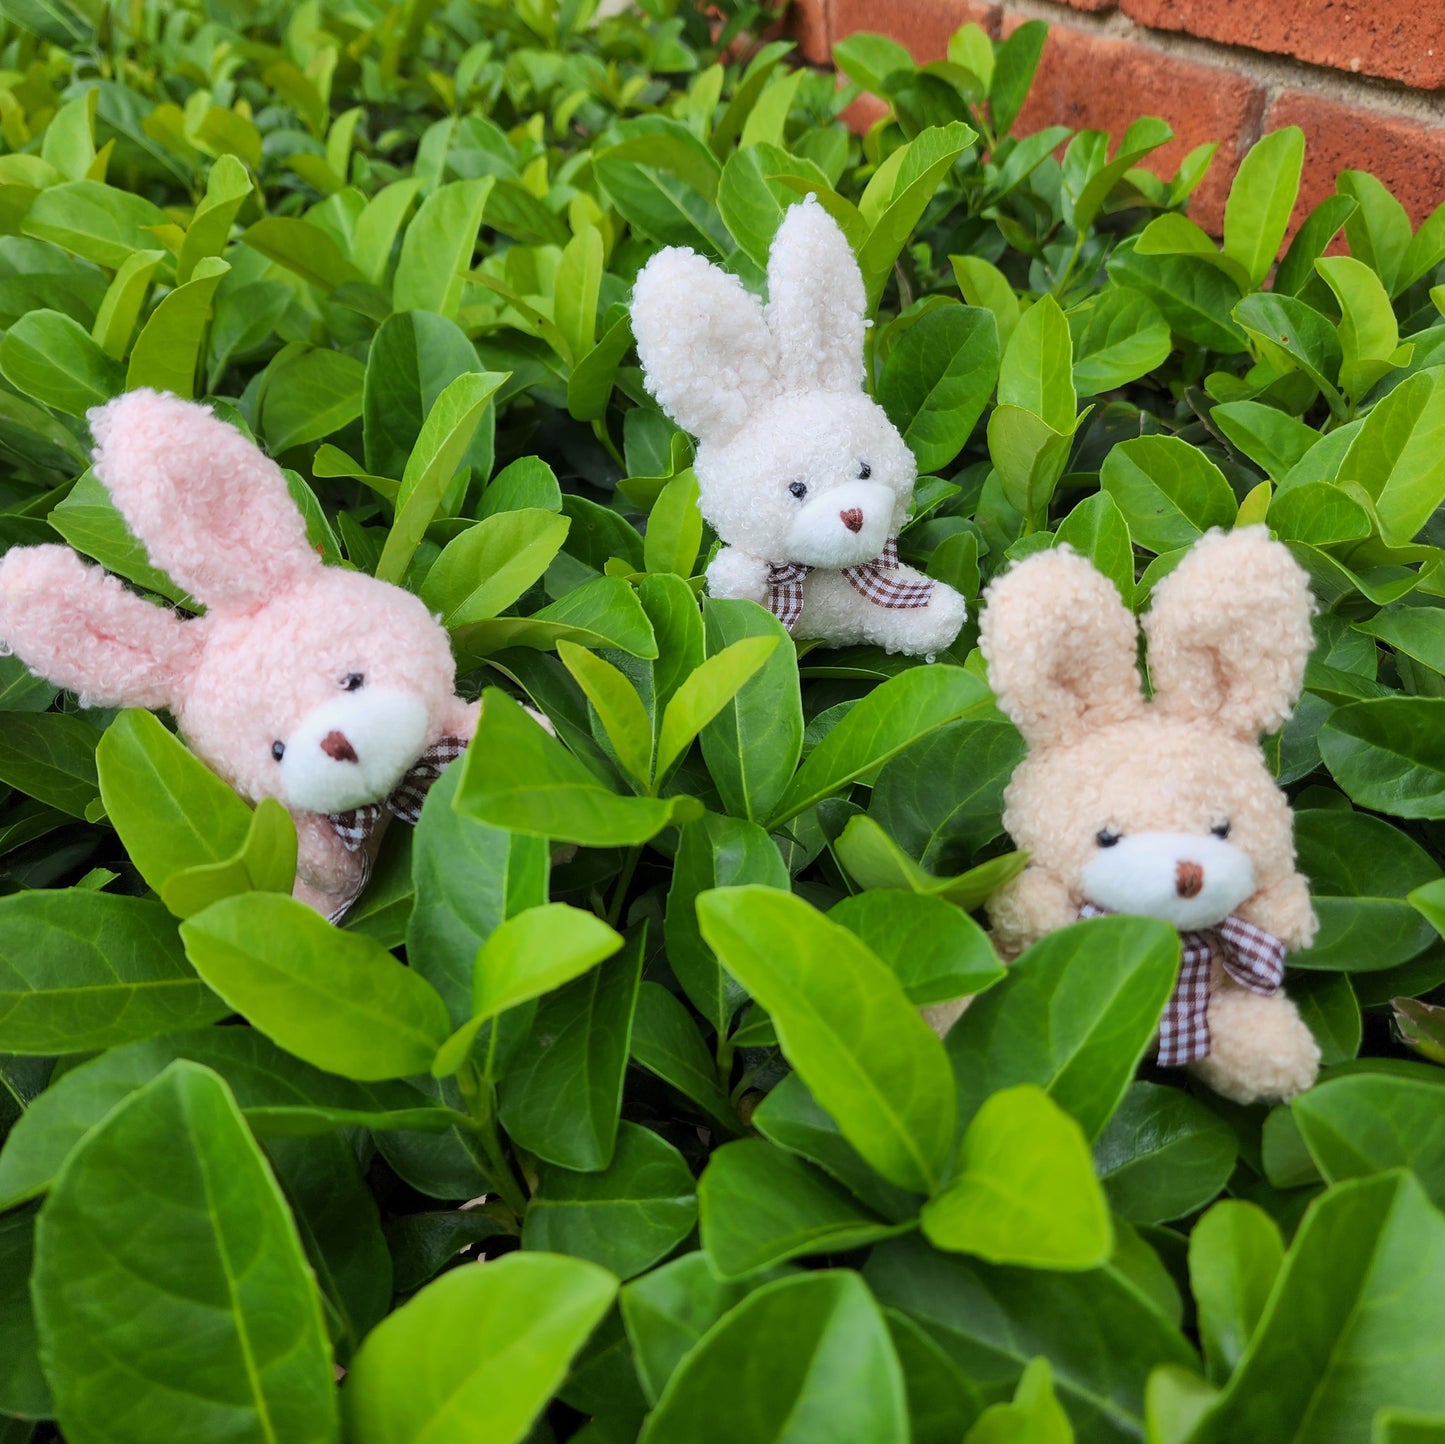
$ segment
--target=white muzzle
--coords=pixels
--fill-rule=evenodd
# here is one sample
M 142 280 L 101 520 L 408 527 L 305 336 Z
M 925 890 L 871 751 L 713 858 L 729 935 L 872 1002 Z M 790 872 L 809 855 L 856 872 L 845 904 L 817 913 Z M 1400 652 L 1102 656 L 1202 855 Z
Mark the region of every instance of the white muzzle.
M 888 538 L 895 502 L 891 489 L 877 482 L 850 481 L 815 494 L 802 503 L 789 528 L 786 545 L 787 560 L 815 567 L 838 568 L 861 564 L 879 556 Z
M 1185 931 L 1205 929 L 1219 924 L 1255 891 L 1254 869 L 1248 857 L 1235 845 L 1211 835 L 1152 832 L 1125 836 L 1111 846 L 1101 848 L 1082 873 L 1082 889 L 1087 900 L 1111 912 L 1159 918 Z
M 382 800 L 391 792 L 423 749 L 429 719 L 424 703 L 413 694 L 374 688 L 341 694 L 308 712 L 284 742 L 285 750 L 279 762 L 284 800 L 298 809 L 327 813 L 340 812 Z

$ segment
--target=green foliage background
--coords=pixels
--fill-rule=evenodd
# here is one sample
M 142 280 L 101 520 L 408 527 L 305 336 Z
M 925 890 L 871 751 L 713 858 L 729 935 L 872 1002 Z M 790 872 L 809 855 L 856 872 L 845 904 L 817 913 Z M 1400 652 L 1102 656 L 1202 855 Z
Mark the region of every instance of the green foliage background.
M 588 0 L 463 3 L 3 0 L 0 28 L 0 547 L 62 539 L 160 600 L 188 602 L 145 558 L 87 469 L 86 409 L 133 385 L 207 397 L 280 460 L 325 559 L 410 586 L 446 621 L 469 689 L 493 688 L 472 753 L 434 788 L 417 829 L 392 828 L 374 883 L 341 932 L 289 900 L 295 837 L 282 809 L 242 805 L 149 714 L 90 711 L 0 658 L 0 1439 L 127 1441 L 859 1441 L 1417 1441 L 1445 1439 L 1445 1021 L 1430 997 L 1445 981 L 1445 549 L 1445 207 L 1417 229 L 1374 177 L 1346 171 L 1274 265 L 1299 188 L 1301 133 L 1267 135 L 1243 163 L 1218 244 L 1182 214 L 1213 147 L 1161 180 L 1144 167 L 1169 129 L 1012 135 L 1044 38 L 1033 22 L 999 45 L 967 26 L 932 66 L 871 35 L 837 47 L 845 84 L 795 67 L 754 4 L 700 11 L 666 0 L 596 23 Z M 633 276 L 660 244 L 693 245 L 755 285 L 785 206 L 817 194 L 857 249 L 871 298 L 870 385 L 917 453 L 923 474 L 902 554 L 971 597 L 1010 559 L 1064 541 L 1092 558 L 1134 608 L 1204 529 L 1265 521 L 1309 570 L 1321 609 L 1304 701 L 1267 750 L 1297 806 L 1299 852 L 1324 926 L 1289 982 L 1326 1055 L 1323 1082 L 1289 1107 L 1241 1109 L 1141 1063 L 1178 964 L 1177 938 L 1146 919 L 1099 919 L 1045 940 L 1004 973 L 973 913 L 1021 863 L 1000 831 L 1000 793 L 1022 744 L 992 704 L 970 629 L 933 665 L 864 650 L 798 650 L 760 608 L 697 598 L 712 539 L 699 520 L 689 447 L 642 390 L 625 310 Z M 862 89 L 889 100 L 890 117 L 859 140 L 836 117 Z M 943 1045 L 916 1007 L 981 994 Z M 524 694 L 557 728 L 547 739 L 514 702 Z

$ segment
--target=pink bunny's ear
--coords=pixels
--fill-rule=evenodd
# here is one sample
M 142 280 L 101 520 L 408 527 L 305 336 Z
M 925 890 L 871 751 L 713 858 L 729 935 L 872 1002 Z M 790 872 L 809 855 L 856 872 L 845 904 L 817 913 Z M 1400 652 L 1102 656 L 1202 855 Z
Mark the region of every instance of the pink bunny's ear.
M 780 351 L 780 384 L 787 390 L 859 391 L 864 383 L 864 341 L 866 330 L 866 295 L 860 268 L 840 227 L 812 196 L 789 208 L 773 240 L 769 256 L 767 321 Z
M 1192 719 L 1211 719 L 1240 736 L 1251 740 L 1282 725 L 1300 695 L 1307 660 L 1314 644 L 1311 620 L 1314 608 L 1307 577 L 1285 546 L 1270 539 L 1263 525 L 1228 532 L 1211 532 L 1199 540 L 1178 566 L 1154 587 L 1152 608 L 1143 621 L 1156 706 L 1166 714 Z
M 30 669 L 55 684 L 79 693 L 89 703 L 110 706 L 173 707 L 195 659 L 197 623 L 184 623 L 174 611 L 148 602 L 98 567 L 88 565 L 67 547 L 47 545 L 13 549 L 0 558 L 0 649 L 18 656 Z
M 288 589 L 320 562 L 307 543 L 304 520 L 291 499 L 279 468 L 233 427 L 213 416 L 209 407 L 150 390 L 136 390 L 88 413 L 96 443 L 95 469 L 134 534 L 143 542 L 153 562 L 206 606 L 247 610 Z
M 1094 728 L 1141 716 L 1143 704 L 1136 662 L 1137 627 L 1116 588 L 1084 558 L 1064 546 L 1037 553 L 1021 561 L 991 584 L 980 624 L 980 645 L 998 704 L 1033 748 L 1070 743 Z
M 741 428 L 751 413 L 779 392 L 775 380 L 776 348 L 765 321 L 762 306 L 737 279 L 687 248 L 661 250 L 638 274 L 632 300 L 632 326 L 648 389 L 668 416 L 701 440 L 727 440 Z

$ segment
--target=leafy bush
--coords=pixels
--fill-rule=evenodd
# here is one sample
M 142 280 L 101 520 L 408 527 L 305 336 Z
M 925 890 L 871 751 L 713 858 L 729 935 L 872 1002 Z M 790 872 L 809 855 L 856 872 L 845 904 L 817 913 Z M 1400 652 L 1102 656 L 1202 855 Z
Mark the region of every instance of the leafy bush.
M 767 18 L 751 5 L 700 13 L 664 0 L 594 25 L 590 0 L 103 7 L 90 0 L 6 0 L 0 92 L 0 547 L 61 538 L 152 595 L 187 603 L 144 559 L 87 467 L 86 408 L 132 385 L 207 396 L 281 460 L 323 555 L 413 587 L 446 620 L 471 686 L 493 688 L 474 748 L 433 790 L 416 831 L 393 827 L 369 893 L 340 932 L 284 897 L 285 819 L 232 799 L 153 718 L 94 712 L 0 659 L 0 1416 L 0 1434 L 91 1440 L 724 1440 L 1364 1440 L 1445 1438 L 1445 1168 L 1441 1108 L 1445 776 L 1445 323 L 1445 207 L 1419 229 L 1371 175 L 1347 171 L 1274 265 L 1297 195 L 1304 141 L 1291 129 L 1263 138 L 1232 185 L 1221 247 L 1181 213 L 1214 148 L 1162 181 L 1142 167 L 1169 129 L 1013 135 L 1044 36 L 1031 22 L 999 46 L 965 26 L 944 62 L 919 68 L 891 41 L 859 35 L 837 47 L 844 87 L 747 38 Z M 1064 541 L 1092 558 L 1135 606 L 1204 529 L 1264 520 L 1310 571 L 1321 608 L 1305 699 L 1269 751 L 1298 808 L 1298 845 L 1324 927 L 1290 983 L 1326 1055 L 1325 1081 L 1289 1108 L 1242 1110 L 1155 1069 L 1135 1081 L 1178 950 L 1162 925 L 1126 918 L 1047 938 L 1004 974 L 972 913 L 1021 863 L 1000 831 L 1000 793 L 1022 744 L 992 705 L 970 629 L 935 666 L 864 650 L 799 652 L 760 608 L 696 598 L 708 550 L 684 438 L 648 400 L 631 357 L 626 302 L 636 269 L 659 244 L 691 244 L 754 284 L 785 206 L 816 193 L 856 245 L 874 307 L 870 380 L 925 472 L 902 554 L 972 597 L 1009 559 Z M 891 115 L 859 141 L 836 118 L 862 88 L 887 98 Z M 988 989 L 943 1045 L 916 1006 Z M 551 716 L 555 742 L 523 720 L 519 693 Z

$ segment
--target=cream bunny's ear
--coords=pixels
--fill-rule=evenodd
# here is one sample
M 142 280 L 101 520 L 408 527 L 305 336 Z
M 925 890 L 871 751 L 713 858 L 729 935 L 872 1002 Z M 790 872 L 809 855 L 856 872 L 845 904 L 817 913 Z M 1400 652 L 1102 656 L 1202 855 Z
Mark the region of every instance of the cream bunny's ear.
M 780 381 L 785 390 L 857 391 L 863 386 L 866 295 L 859 265 L 840 227 L 811 195 L 788 210 L 774 238 L 769 256 L 767 321 L 778 346 Z
M 776 394 L 776 349 L 759 303 L 738 280 L 687 248 L 667 248 L 652 258 L 638 275 L 632 300 L 632 326 L 648 389 L 671 419 L 700 439 L 725 439 L 742 426 L 751 411 Z
M 1284 545 L 1271 540 L 1264 526 L 1255 526 L 1228 533 L 1213 532 L 1200 539 L 1180 564 L 1155 587 L 1151 609 L 1143 622 L 1156 707 L 1168 715 L 1216 720 L 1230 731 L 1251 739 L 1280 726 L 1290 713 L 1302 687 L 1305 666 L 1313 646 L 1311 620 L 1313 605 L 1306 576 Z
M 67 547 L 46 545 L 13 549 L 0 558 L 0 651 L 11 652 L 48 681 L 81 694 L 89 703 L 108 706 L 173 707 L 195 660 L 199 622 L 183 622 L 174 611 L 151 603 L 125 588 L 119 579 L 85 563 Z
M 980 646 L 987 663 L 989 679 L 1001 709 L 1011 718 L 1032 748 L 1070 742 L 1093 728 L 1140 715 L 1143 705 L 1136 663 L 1137 627 L 1114 586 L 1085 559 L 1063 546 L 1023 559 L 989 587 L 980 627 Z
M 214 416 L 209 407 L 151 390 L 136 390 L 88 413 L 96 443 L 95 469 L 135 536 L 143 543 L 153 562 L 206 606 L 247 610 L 286 590 L 321 562 L 307 543 L 305 525 L 278 467 L 235 428 Z

